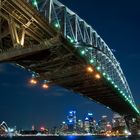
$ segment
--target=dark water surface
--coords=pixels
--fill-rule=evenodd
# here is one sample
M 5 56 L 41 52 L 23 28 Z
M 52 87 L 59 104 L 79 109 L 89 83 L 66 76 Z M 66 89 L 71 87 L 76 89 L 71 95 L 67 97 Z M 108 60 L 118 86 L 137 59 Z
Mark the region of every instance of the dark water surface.
M 140 140 L 140 137 L 133 137 L 135 136 L 131 137 L 133 136 L 129 137 L 107 137 L 91 136 L 55 136 L 57 137 L 53 136 L 48 136 L 44 137 L 46 136 L 38 137 L 40 136 L 36 137 L 30 137 L 32 136 L 28 137 L 27 136 L 25 137 L 14 137 L 10 138 L 6 137 L 8 138 L 4 137 L 0 137 L 0 140 Z

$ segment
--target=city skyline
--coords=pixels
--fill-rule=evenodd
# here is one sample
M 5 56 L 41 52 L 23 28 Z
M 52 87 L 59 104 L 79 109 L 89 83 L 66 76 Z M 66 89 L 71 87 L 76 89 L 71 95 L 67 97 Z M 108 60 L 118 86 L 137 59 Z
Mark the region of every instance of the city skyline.
M 42 136 L 59 136 L 78 135 L 82 136 L 87 135 L 91 135 L 114 136 L 130 135 L 132 134 L 128 131 L 124 118 L 124 117 L 114 113 L 112 118 L 109 121 L 108 116 L 102 115 L 104 116 L 100 116 L 100 120 L 98 120 L 98 121 L 94 119 L 93 113 L 89 112 L 85 115 L 87 116 L 83 116 L 84 119 L 77 118 L 77 112 L 74 110 L 70 110 L 65 118 L 65 121 L 61 122 L 58 126 L 55 126 L 51 128 L 46 128 L 48 127 L 41 125 L 43 126 L 38 127 L 33 124 L 31 127 L 31 128 L 26 129 L 22 128 L 19 129 L 18 126 L 10 127 L 9 127 L 7 123 L 3 121 L 3 122 L 0 123 L 0 136 L 11 136 L 9 135 L 18 136 Z
M 16 66 L 12 66 L 8 64 L 0 64 L 0 86 L 1 90 L 0 97 L 3 99 L 0 104 L 0 110 L 2 115 L 0 117 L 0 121 L 4 120 L 11 125 L 18 124 L 18 126 L 25 127 L 31 126 L 31 124 L 44 124 L 52 126 L 57 122 L 63 120 L 62 113 L 66 112 L 71 109 L 79 110 L 79 116 L 82 116 L 86 110 L 90 112 L 95 112 L 95 118 L 104 114 L 111 116 L 112 113 L 105 107 L 97 104 L 81 96 L 76 94 L 72 94 L 68 91 L 57 86 L 51 87 L 47 90 L 43 90 L 39 85 L 35 86 L 28 85 L 31 75 L 31 73 L 21 69 Z M 140 51 L 139 34 L 138 34 L 140 30 L 139 25 L 140 21 L 139 17 L 140 13 L 139 6 L 138 8 L 139 2 L 136 0 L 134 0 L 133 3 L 127 1 L 127 5 L 123 2 L 121 0 L 113 2 L 109 0 L 105 2 L 99 1 L 93 1 L 87 0 L 86 3 L 81 3 L 74 1 L 69 2 L 67 1 L 61 0 L 62 4 L 63 3 L 85 20 L 96 30 L 105 41 L 111 49 L 115 50 L 115 55 L 121 64 L 123 70 L 127 79 L 133 94 L 135 100 L 137 104 L 140 104 L 139 96 L 138 94 L 140 89 L 139 84 L 139 78 L 138 73 L 140 69 Z M 92 9 L 89 12 L 88 8 Z M 96 109 L 99 108 L 99 110 Z

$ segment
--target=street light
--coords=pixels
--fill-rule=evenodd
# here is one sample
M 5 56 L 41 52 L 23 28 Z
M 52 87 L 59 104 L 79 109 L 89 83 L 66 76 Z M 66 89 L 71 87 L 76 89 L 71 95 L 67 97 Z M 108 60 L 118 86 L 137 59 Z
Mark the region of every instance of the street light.
M 87 69 L 88 72 L 92 73 L 93 72 L 93 68 L 90 66 L 88 66 Z
M 42 88 L 47 89 L 49 88 L 48 84 L 44 83 L 42 86 Z
M 100 79 L 101 78 L 100 74 L 97 73 L 95 76 L 96 79 Z
M 37 84 L 37 79 L 36 81 L 33 77 L 30 81 L 31 84 L 33 85 Z

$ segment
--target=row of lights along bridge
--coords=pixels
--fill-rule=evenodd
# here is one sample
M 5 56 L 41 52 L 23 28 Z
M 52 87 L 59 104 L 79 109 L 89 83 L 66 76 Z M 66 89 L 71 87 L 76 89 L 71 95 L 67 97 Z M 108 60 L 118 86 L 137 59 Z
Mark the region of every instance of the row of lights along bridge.
M 33 74 L 31 79 L 30 80 L 30 84 L 35 85 L 38 83 L 38 82 L 35 77 L 35 75 Z M 50 83 L 46 80 L 45 79 L 42 85 L 43 90 L 44 89 L 48 89 L 49 88 L 49 84 L 47 83 Z M 90 66 L 89 65 L 86 69 L 87 72 L 92 73 L 94 72 L 93 68 Z M 101 78 L 100 74 L 99 73 L 95 73 L 95 75 L 94 75 L 97 80 Z

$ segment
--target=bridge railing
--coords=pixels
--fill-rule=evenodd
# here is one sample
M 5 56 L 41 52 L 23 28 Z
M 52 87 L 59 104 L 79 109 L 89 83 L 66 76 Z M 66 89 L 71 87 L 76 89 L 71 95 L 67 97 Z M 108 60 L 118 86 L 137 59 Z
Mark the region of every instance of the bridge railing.
M 55 0 L 39 0 L 41 1 L 33 0 L 27 0 L 27 2 L 31 3 L 44 17 L 49 23 L 68 40 L 79 53 L 82 56 L 87 60 L 87 63 L 93 65 L 102 75 L 118 92 L 126 101 L 127 102 L 132 105 L 133 108 L 139 113 L 137 109 L 128 84 L 119 63 L 108 46 L 95 30 L 76 14 L 61 3 L 59 1 Z

